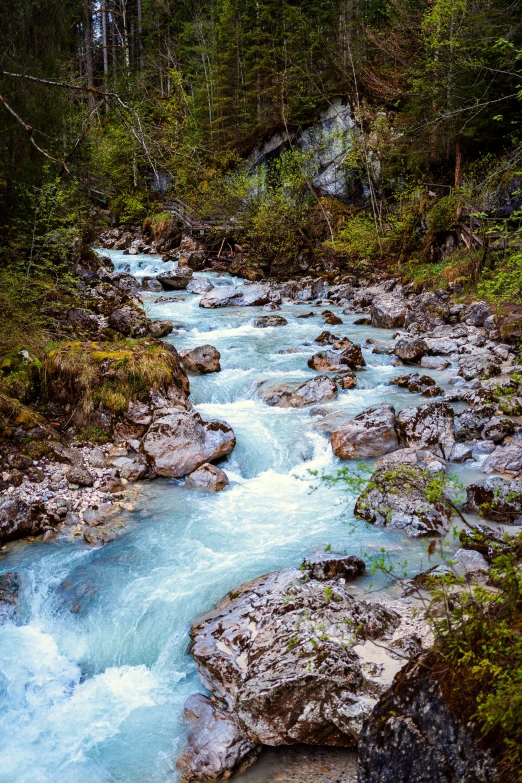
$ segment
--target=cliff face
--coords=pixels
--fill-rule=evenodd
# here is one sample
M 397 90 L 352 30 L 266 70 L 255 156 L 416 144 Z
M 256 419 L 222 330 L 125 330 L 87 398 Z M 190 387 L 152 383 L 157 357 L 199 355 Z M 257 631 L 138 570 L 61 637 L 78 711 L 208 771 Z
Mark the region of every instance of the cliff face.
M 253 168 L 267 164 L 270 160 L 279 156 L 286 150 L 292 148 L 311 155 L 312 164 L 317 172 L 312 182 L 314 187 L 321 195 L 338 198 L 345 201 L 357 201 L 369 199 L 370 194 L 366 183 L 361 181 L 359 174 L 355 167 L 347 166 L 347 158 L 359 138 L 359 132 L 351 106 L 337 99 L 324 111 L 320 114 L 318 120 L 304 130 L 293 132 L 289 130 L 278 131 L 253 152 L 250 159 L 250 164 Z M 378 175 L 379 168 L 376 160 L 372 166 L 374 176 Z
M 473 734 L 473 726 L 455 715 L 446 702 L 439 680 L 432 670 L 428 654 L 412 661 L 397 675 L 391 688 L 381 698 L 362 730 L 359 745 L 358 783 L 468 783 L 489 783 L 494 780 L 496 771 L 491 756 L 478 746 Z

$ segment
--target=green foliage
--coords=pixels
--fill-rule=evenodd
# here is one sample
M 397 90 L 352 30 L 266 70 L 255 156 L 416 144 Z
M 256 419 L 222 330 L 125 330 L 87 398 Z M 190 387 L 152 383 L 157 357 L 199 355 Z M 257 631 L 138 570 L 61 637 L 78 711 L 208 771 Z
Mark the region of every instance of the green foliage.
M 436 204 L 427 212 L 426 220 L 428 231 L 434 234 L 447 231 L 454 225 L 456 218 L 456 214 L 459 203 L 457 196 L 445 196 L 437 201 Z
M 129 192 L 125 192 L 113 199 L 110 204 L 110 209 L 121 224 L 141 224 L 147 215 L 147 208 L 144 202 L 144 196 L 136 193 Z
M 478 286 L 478 291 L 479 295 L 485 297 L 493 302 L 498 303 L 509 302 L 518 303 L 522 303 L 522 252 L 519 250 L 515 250 L 506 254 L 505 258 L 491 268 L 484 271 L 482 278 Z
M 439 619 L 435 621 L 436 648 L 443 656 L 444 679 L 451 705 L 459 711 L 466 710 L 468 718 L 477 722 L 486 741 L 492 743 L 501 760 L 504 771 L 513 774 L 518 781 L 522 779 L 522 573 L 513 554 L 496 557 L 490 572 L 490 579 L 495 585 L 495 591 L 477 585 L 451 593 L 451 602 L 448 602 L 447 589 L 435 591 L 434 600 L 439 606 Z

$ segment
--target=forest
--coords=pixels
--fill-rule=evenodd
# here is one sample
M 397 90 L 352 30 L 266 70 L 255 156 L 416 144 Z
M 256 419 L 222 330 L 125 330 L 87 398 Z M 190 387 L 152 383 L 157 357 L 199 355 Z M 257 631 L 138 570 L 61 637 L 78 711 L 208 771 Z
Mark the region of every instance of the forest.
M 167 783 L 236 778 L 239 783 L 520 783 L 522 779 L 522 534 L 522 0 L 4 0 L 0 32 L 0 759 L 7 783 Z

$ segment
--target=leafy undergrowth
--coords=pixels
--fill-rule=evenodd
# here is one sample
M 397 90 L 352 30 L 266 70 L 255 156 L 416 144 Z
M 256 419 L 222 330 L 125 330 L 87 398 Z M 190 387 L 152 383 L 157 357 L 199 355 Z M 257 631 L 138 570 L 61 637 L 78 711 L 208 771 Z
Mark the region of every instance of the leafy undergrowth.
M 498 780 L 507 783 L 522 781 L 522 573 L 514 553 L 496 558 L 490 572 L 489 582 L 493 587 L 472 586 L 468 589 L 455 592 L 443 587 L 434 592 L 434 606 L 438 608 L 440 617 L 435 626 L 436 635 L 434 667 L 450 708 L 465 721 L 473 721 L 479 730 L 481 743 L 493 753 L 500 772 Z M 521 542 L 517 540 L 512 548 L 517 552 Z

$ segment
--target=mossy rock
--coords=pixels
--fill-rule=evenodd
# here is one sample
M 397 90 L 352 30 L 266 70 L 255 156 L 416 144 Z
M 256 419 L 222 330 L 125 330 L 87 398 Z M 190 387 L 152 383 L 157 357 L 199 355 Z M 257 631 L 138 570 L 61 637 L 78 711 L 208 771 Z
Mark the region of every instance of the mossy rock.
M 171 346 L 158 340 L 146 339 L 139 340 L 127 339 L 116 342 L 65 342 L 49 349 L 44 365 L 45 375 L 45 398 L 47 406 L 58 416 L 71 416 L 75 425 L 88 430 L 93 429 L 111 430 L 118 418 L 128 407 L 130 401 L 147 401 L 153 388 L 165 394 L 172 385 L 185 395 L 189 393 L 188 379 L 182 367 L 176 350 Z

